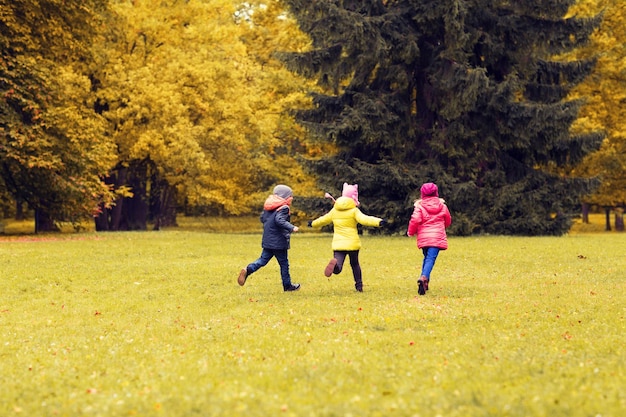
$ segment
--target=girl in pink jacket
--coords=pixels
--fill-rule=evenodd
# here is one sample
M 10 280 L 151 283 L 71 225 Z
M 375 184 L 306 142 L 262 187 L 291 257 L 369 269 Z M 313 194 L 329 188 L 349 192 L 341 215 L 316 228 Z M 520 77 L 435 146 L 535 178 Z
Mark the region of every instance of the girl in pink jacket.
M 440 250 L 446 250 L 448 246 L 446 231 L 445 229 L 451 225 L 451 215 L 443 199 L 439 198 L 437 185 L 433 183 L 424 183 L 421 188 L 421 199 L 415 201 L 413 213 L 410 220 L 407 233 L 409 237 L 417 235 L 417 247 L 422 250 L 424 257 L 422 265 L 421 275 L 418 281 L 418 295 L 424 295 L 428 289 L 431 273 Z

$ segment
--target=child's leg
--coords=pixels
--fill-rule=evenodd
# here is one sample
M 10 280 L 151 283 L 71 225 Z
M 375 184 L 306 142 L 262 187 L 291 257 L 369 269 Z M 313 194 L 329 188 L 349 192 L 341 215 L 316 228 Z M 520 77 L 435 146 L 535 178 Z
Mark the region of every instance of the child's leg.
M 253 262 L 249 264 L 246 268 L 247 275 L 250 275 L 266 265 L 271 260 L 274 254 L 271 250 L 263 249 L 261 254 L 259 258 Z
M 274 256 L 272 252 L 264 248 L 259 258 L 253 262 L 247 265 L 246 268 L 241 269 L 237 281 L 241 287 L 243 286 L 250 275 L 262 267 L 266 265 L 271 259 Z
M 325 268 L 324 273 L 325 277 L 329 277 L 333 274 L 339 274 L 342 270 L 345 259 L 346 253 L 343 251 L 334 251 L 333 253 L 334 255 Z
M 288 256 L 288 250 L 274 250 L 273 252 L 279 264 L 280 268 L 281 278 L 284 291 L 291 291 L 298 288 L 292 284 L 290 274 Z M 297 286 L 299 289 L 299 284 Z
M 418 295 L 424 295 L 429 288 L 430 275 L 434 266 L 436 260 L 440 249 L 435 247 L 424 247 L 422 249 L 424 256 L 422 267 L 421 275 L 418 281 Z
M 358 257 L 360 251 L 356 250 L 357 251 L 352 251 L 348 252 L 350 259 L 350 263 L 352 270 L 355 283 L 355 289 L 361 293 L 363 289 L 362 277 L 362 273 Z
M 435 264 L 437 257 L 439 253 L 440 249 L 435 247 L 425 247 L 422 249 L 424 256 L 424 258 L 422 266 L 422 270 L 421 275 L 425 277 L 428 280 L 430 280 L 430 276 Z
M 348 252 L 346 251 L 334 251 L 334 258 L 337 261 L 333 271 L 334 274 L 338 274 L 342 271 L 346 256 L 347 256 Z

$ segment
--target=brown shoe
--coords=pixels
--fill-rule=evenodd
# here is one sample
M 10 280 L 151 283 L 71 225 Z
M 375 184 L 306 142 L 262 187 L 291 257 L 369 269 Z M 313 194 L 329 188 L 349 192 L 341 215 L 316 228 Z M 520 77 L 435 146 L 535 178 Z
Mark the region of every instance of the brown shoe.
M 329 262 L 324 271 L 324 275 L 327 277 L 330 277 L 333 273 L 335 267 L 337 263 L 337 259 L 333 258 L 329 261 Z
M 237 281 L 240 286 L 242 286 L 245 284 L 247 277 L 248 274 L 246 268 L 243 268 L 240 272 Z
M 421 276 L 418 280 L 418 294 L 421 295 L 425 295 L 425 294 L 428 289 L 428 280 L 425 276 Z

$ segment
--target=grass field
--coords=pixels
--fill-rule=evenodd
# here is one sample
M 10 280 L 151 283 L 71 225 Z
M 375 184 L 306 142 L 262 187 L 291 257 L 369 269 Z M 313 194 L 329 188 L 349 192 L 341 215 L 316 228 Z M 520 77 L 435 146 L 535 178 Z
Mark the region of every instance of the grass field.
M 625 235 L 616 233 L 527 238 L 497 237 L 450 238 L 450 249 L 439 256 L 427 296 L 417 296 L 416 279 L 421 258 L 412 238 L 364 236 L 361 257 L 366 292 L 355 293 L 349 265 L 341 275 L 326 279 L 322 272 L 330 256 L 330 235 L 314 233 L 294 234 L 290 254 L 292 277 L 303 286 L 297 293 L 283 293 L 275 260 L 251 277 L 243 288 L 235 282 L 240 268 L 260 255 L 260 235 L 167 230 L 158 232 L 93 233 L 11 236 L 0 239 L 0 416 L 278 416 L 622 416 L 626 408 Z

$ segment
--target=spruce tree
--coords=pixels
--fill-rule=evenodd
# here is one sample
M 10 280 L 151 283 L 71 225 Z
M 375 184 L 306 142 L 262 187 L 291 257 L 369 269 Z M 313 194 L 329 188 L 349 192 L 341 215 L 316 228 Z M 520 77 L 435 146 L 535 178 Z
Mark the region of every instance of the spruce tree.
M 582 102 L 565 100 L 566 94 L 592 70 L 594 61 L 556 62 L 550 58 L 585 43 L 600 21 L 600 17 L 587 19 L 563 18 L 573 0 L 468 1 L 458 0 L 390 0 L 334 1 L 286 0 L 289 9 L 312 40 L 312 49 L 304 53 L 282 54 L 283 59 L 292 70 L 317 79 L 324 92 L 314 94 L 314 108 L 298 112 L 299 121 L 321 140 L 334 142 L 339 152 L 309 163 L 327 191 L 337 191 L 343 182 L 358 182 L 365 210 L 390 219 L 394 230 L 404 230 L 422 182 L 436 181 L 453 214 L 453 234 L 485 233 L 527 235 L 562 234 L 568 230 L 581 197 L 594 188 L 596 181 L 567 175 L 572 165 L 601 144 L 602 134 L 571 135 L 568 128 L 575 120 Z

